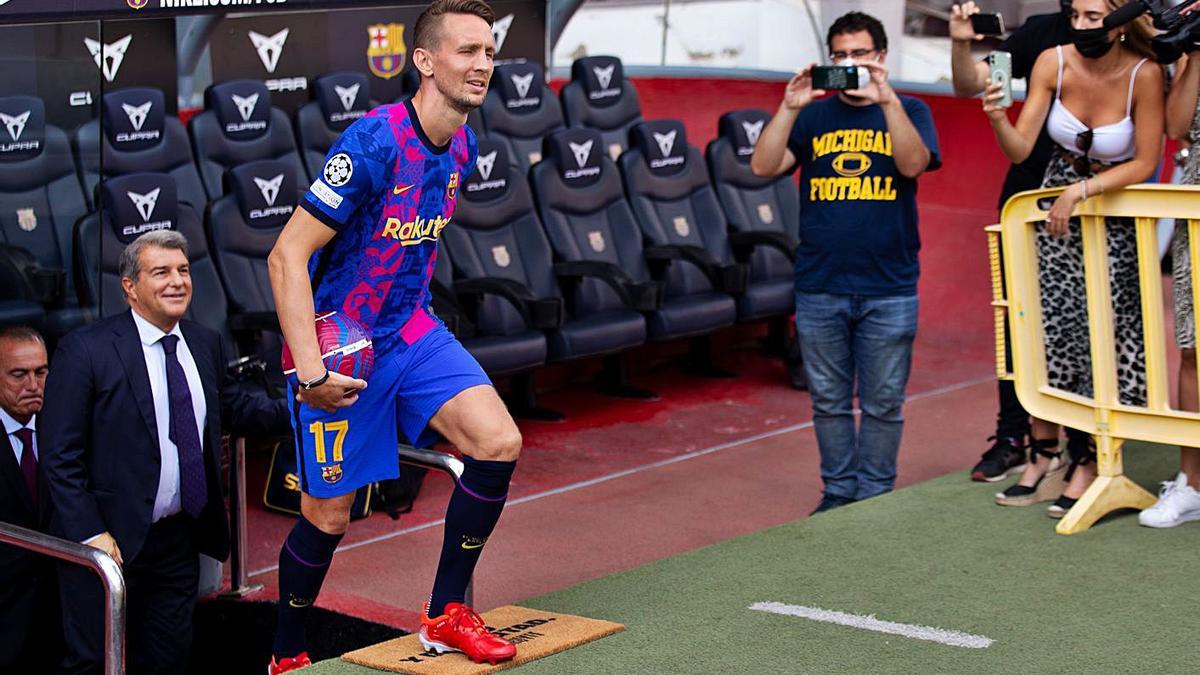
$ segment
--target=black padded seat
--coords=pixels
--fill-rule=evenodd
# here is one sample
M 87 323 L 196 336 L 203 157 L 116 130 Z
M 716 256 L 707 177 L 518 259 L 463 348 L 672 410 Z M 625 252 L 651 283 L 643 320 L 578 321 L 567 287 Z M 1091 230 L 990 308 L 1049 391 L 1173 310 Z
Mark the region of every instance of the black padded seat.
M 500 278 L 526 288 L 538 300 L 562 300 L 559 272 L 565 273 L 561 280 L 574 286 L 581 277 L 580 273 L 566 274 L 562 265 L 554 266 L 550 245 L 534 206 L 527 182 L 501 141 L 480 138 L 477 168 L 464 183 L 455 212 L 456 227 L 445 229 L 443 235 L 458 274 L 465 278 Z M 547 327 L 550 361 L 559 361 L 616 353 L 645 342 L 645 323 L 636 308 L 626 305 L 610 307 L 573 294 L 568 303 L 564 319 L 559 325 Z M 497 316 L 508 314 L 507 323 L 521 323 L 512 304 L 495 297 L 487 299 L 495 305 L 489 313 Z
M 702 157 L 697 149 L 688 144 L 682 124 L 671 119 L 638 123 L 631 132 L 631 148 L 619 160 L 625 188 L 645 240 L 654 246 L 676 250 L 680 256 L 668 271 L 666 280 L 668 297 L 692 296 L 693 301 L 704 297 L 714 303 L 712 315 L 692 310 L 715 320 L 718 314 L 717 305 L 727 305 L 730 324 L 737 314 L 733 296 L 744 293 L 746 268 L 734 260 L 727 234 L 725 220 L 712 190 Z M 674 313 L 664 317 L 669 323 L 686 317 L 686 313 Z
M 230 314 L 269 314 L 276 311 L 268 273 L 267 258 L 284 226 L 292 215 L 301 196 L 299 178 L 291 164 L 275 160 L 259 160 L 232 169 L 226 176 L 226 195 L 210 204 L 205 219 L 214 258 L 222 283 L 228 294 Z
M 542 144 L 545 136 L 566 126 L 559 101 L 545 83 L 544 72 L 538 64 L 528 62 L 496 66 L 490 88 L 481 109 L 488 136 L 504 143 L 521 176 L 527 175 L 529 168 L 542 159 Z
M 271 105 L 270 92 L 260 80 L 236 80 L 212 85 L 205 92 L 205 110 L 191 119 L 188 126 L 203 185 L 210 201 L 223 195 L 223 176 L 226 171 L 236 166 L 263 159 L 275 159 L 291 164 L 297 175 L 308 175 L 296 146 L 292 125 L 287 114 Z
M 643 117 L 636 88 L 624 77 L 622 62 L 615 56 L 592 56 L 578 59 L 573 62 L 571 70 L 571 79 L 563 88 L 560 93 L 565 120 L 569 127 L 582 126 L 600 131 L 602 150 L 615 161 L 628 146 L 629 132 Z
M 175 181 L 180 199 L 202 208 L 208 198 L 196 166 L 187 132 L 177 117 L 166 114 L 164 93 L 158 88 L 121 88 L 105 93 L 102 99 L 103 126 L 99 120 L 93 120 L 79 127 L 74 136 L 78 165 L 86 196 L 91 198 L 100 180 L 129 173 L 151 172 L 170 174 Z
M 4 298 L 18 302 L 8 307 L 13 322 L 42 314 L 42 305 L 48 312 L 43 328 L 52 335 L 62 335 L 87 320 L 89 314 L 79 308 L 74 296 L 71 268 L 74 223 L 87 212 L 86 199 L 80 188 L 67 135 L 57 127 L 46 123 L 44 104 L 40 98 L 24 96 L 0 97 L 0 243 L 13 249 L 9 264 L 19 267 L 22 283 L 5 284 Z
M 127 309 L 119 274 L 120 254 L 128 244 L 145 232 L 168 229 L 179 231 L 188 240 L 190 271 L 193 287 L 193 298 L 186 317 L 222 333 L 228 341 L 227 298 L 214 264 L 200 219 L 192 205 L 177 200 L 174 181 L 168 174 L 140 173 L 106 179 L 100 186 L 100 210 L 86 216 L 77 223 L 75 248 L 81 304 L 98 309 L 100 316 L 111 316 Z
M 746 293 L 738 299 L 739 319 L 746 320 L 790 315 L 794 310 L 794 252 L 798 243 L 799 201 L 792 171 L 778 177 L 758 177 L 750 169 L 749 162 L 760 133 L 772 116 L 765 110 L 749 109 L 729 112 L 720 117 L 717 136 L 706 148 L 707 163 L 720 205 L 729 225 L 731 242 L 746 242 L 754 248 L 747 260 L 750 266 L 750 275 Z
M 444 241 L 440 243 L 435 267 L 435 281 L 452 295 L 438 302 L 436 289 L 434 305 L 440 319 L 451 313 L 469 315 L 472 322 L 470 328 L 460 329 L 456 336 L 489 376 L 498 377 L 522 373 L 545 363 L 548 345 L 542 331 L 529 325 L 517 314 L 514 306 L 507 300 L 486 296 L 466 301 L 470 308 L 460 306 L 453 290 L 458 273 L 448 248 Z M 514 310 L 510 314 L 503 309 Z
M 312 90 L 314 100 L 307 103 L 296 112 L 296 129 L 299 145 L 307 170 L 307 181 L 314 180 L 326 161 L 326 155 L 339 136 L 350 124 L 364 116 L 376 105 L 369 97 L 369 81 L 364 73 L 353 71 L 342 71 L 326 74 L 314 80 Z
M 547 159 L 532 168 L 530 175 L 537 205 L 556 259 L 565 262 L 590 262 L 620 268 L 633 284 L 640 285 L 670 277 L 679 260 L 678 250 L 662 247 L 644 248 L 644 235 L 626 198 L 619 171 L 614 163 L 603 153 L 601 136 L 596 130 L 577 127 L 556 132 L 546 139 L 545 148 Z M 656 307 L 646 310 L 647 334 L 650 340 L 663 340 L 707 334 L 720 327 L 732 324 L 735 314 L 734 300 L 728 294 L 715 292 L 709 287 L 690 288 L 668 284 Z M 609 283 L 599 279 L 582 278 L 575 292 L 575 302 L 599 309 L 619 309 L 628 303 Z

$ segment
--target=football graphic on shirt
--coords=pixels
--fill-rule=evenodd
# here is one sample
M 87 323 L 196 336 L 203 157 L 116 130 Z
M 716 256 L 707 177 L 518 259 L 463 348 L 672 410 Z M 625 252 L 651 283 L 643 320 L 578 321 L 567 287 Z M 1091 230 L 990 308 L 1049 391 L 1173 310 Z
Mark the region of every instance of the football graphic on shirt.
M 369 331 L 357 320 L 343 313 L 337 312 L 327 312 L 316 315 L 315 327 L 318 344 L 326 368 L 332 372 L 337 372 L 350 377 L 366 380 L 372 372 L 374 361 L 374 351 Z M 285 342 L 282 351 L 282 364 L 285 375 L 293 375 L 296 370 L 291 352 Z

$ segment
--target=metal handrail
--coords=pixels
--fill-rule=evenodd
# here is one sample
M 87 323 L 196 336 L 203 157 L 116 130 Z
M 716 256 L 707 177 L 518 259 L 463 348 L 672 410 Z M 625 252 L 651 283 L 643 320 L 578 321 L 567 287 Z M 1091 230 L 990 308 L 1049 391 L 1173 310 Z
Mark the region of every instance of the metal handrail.
M 99 576 L 105 590 L 107 610 L 105 617 L 105 675 L 119 675 L 124 672 L 125 616 L 125 584 L 120 567 L 109 555 L 98 549 L 0 521 L 0 542 L 90 568 Z
M 230 559 L 230 588 L 221 593 L 222 597 L 240 598 L 262 590 L 263 584 L 249 584 L 246 563 L 247 546 L 245 458 L 246 438 L 234 438 L 231 452 L 229 470 L 230 482 L 229 499 Z
M 262 589 L 262 584 L 249 584 L 245 558 L 247 536 L 245 486 L 245 439 L 238 438 L 235 442 L 230 465 L 230 492 L 231 562 L 230 588 L 223 595 L 231 597 L 241 597 Z M 462 460 L 448 454 L 425 449 L 420 449 L 404 444 L 398 444 L 399 460 L 404 464 L 443 471 L 457 483 L 460 479 L 465 468 Z M 465 602 L 472 605 L 473 580 L 466 590 Z

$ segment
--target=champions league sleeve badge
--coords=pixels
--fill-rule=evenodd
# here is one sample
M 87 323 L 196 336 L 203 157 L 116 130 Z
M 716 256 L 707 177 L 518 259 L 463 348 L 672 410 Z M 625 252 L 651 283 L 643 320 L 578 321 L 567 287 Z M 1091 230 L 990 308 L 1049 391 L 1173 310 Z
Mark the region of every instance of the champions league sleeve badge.
M 350 180 L 353 174 L 353 165 L 349 156 L 343 152 L 335 155 L 328 160 L 323 169 L 323 178 L 331 187 L 341 187 L 347 184 Z

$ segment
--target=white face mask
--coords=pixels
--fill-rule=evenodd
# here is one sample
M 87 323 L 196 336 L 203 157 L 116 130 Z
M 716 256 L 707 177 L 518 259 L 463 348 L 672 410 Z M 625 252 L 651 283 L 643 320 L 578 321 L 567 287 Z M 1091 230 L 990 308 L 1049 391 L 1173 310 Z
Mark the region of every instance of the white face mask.
M 844 59 L 839 61 L 835 61 L 833 65 L 840 67 L 849 67 L 857 65 L 857 64 L 853 57 L 848 57 Z

